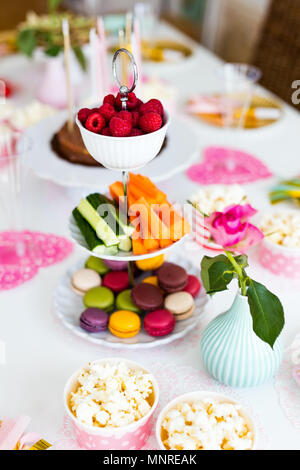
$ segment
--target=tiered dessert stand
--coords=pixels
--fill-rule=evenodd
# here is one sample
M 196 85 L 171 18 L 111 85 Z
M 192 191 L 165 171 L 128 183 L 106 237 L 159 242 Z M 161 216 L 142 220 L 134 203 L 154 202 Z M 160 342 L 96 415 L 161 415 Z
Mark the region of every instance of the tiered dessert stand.
M 129 171 L 135 170 L 144 166 L 157 156 L 163 143 L 170 120 L 169 116 L 165 113 L 163 126 L 158 130 L 150 134 L 123 138 L 105 136 L 93 133 L 84 128 L 80 121 L 76 117 L 76 122 L 79 127 L 85 146 L 93 158 L 109 169 L 122 172 L 122 179 L 124 187 L 125 207 L 127 207 L 127 190 Z M 127 106 L 128 94 L 134 90 L 138 79 L 138 71 L 133 55 L 126 49 L 118 49 L 113 58 L 113 73 L 119 87 L 123 111 Z M 131 287 L 134 283 L 133 268 L 133 261 L 154 257 L 164 253 L 182 244 L 185 237 L 166 248 L 142 255 L 136 255 L 132 252 L 114 255 L 98 254 L 90 251 L 73 218 L 70 217 L 69 227 L 73 240 L 90 255 L 109 260 L 128 261 L 128 270 Z M 88 337 L 92 342 L 109 344 L 115 347 L 125 344 L 130 347 L 137 347 L 136 340 L 131 337 L 131 341 L 123 341 L 118 338 L 108 340 L 89 335 L 76 327 L 68 319 L 72 307 L 64 309 L 63 303 L 60 299 L 69 288 L 72 273 L 68 273 L 58 287 L 55 300 L 57 312 L 63 323 L 80 336 Z M 144 333 L 138 343 L 142 348 L 167 343 L 184 335 L 196 325 L 207 301 L 207 295 L 201 295 L 196 304 L 197 313 L 188 320 L 181 322 L 177 332 L 164 338 L 147 338 Z M 120 83 L 117 74 L 117 58 L 122 53 L 128 54 L 133 70 L 133 83 L 130 88 Z M 186 269 L 191 270 L 191 264 L 186 262 Z

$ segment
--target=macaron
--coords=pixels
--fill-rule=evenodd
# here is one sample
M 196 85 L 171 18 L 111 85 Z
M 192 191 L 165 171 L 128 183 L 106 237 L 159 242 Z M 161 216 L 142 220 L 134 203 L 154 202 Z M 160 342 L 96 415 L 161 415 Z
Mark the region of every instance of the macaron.
M 141 321 L 139 316 L 135 313 L 130 311 L 124 310 L 118 310 L 111 315 L 109 319 L 108 327 L 111 333 L 116 336 L 122 338 L 129 338 L 134 336 L 140 331 L 141 325 Z
M 171 333 L 175 326 L 175 317 L 166 309 L 160 309 L 152 312 L 147 313 L 144 319 L 144 328 L 147 333 L 152 336 L 164 336 Z
M 96 308 L 88 308 L 83 311 L 80 317 L 80 327 L 85 330 L 89 332 L 101 332 L 107 330 L 108 320 L 108 314 L 103 310 Z
M 149 276 L 145 278 L 141 281 L 144 283 L 148 283 L 157 287 L 159 287 L 158 283 L 158 279 L 157 276 Z
M 80 295 L 84 295 L 88 290 L 94 287 L 101 286 L 101 278 L 99 274 L 95 271 L 87 268 L 83 268 L 74 273 L 73 277 L 72 275 L 71 286 L 73 291 Z
M 159 288 L 151 284 L 147 283 L 141 283 L 134 286 L 131 293 L 131 296 L 134 303 L 136 305 L 143 310 L 150 311 L 156 310 L 162 307 L 163 303 L 163 296 Z
M 92 256 L 90 256 L 87 260 L 85 264 L 85 267 L 93 270 L 99 273 L 101 276 L 104 275 L 109 272 L 110 269 L 108 267 L 103 261 L 102 259 Z
M 102 285 L 110 289 L 114 292 L 120 292 L 125 289 L 129 288 L 129 277 L 128 272 L 122 271 L 111 271 L 105 275 L 102 281 Z
M 163 263 L 164 261 L 164 255 L 160 255 L 158 256 L 142 260 L 140 260 L 136 261 L 136 264 L 139 269 L 143 271 L 149 271 L 158 269 Z
M 186 287 L 188 277 L 185 269 L 178 265 L 173 263 L 167 262 L 162 265 L 158 270 L 157 273 L 159 285 L 166 293 L 171 293 L 181 291 Z
M 113 271 L 118 271 L 127 270 L 127 264 L 129 264 L 125 261 L 109 260 L 103 260 L 103 261 L 108 268 Z
M 201 289 L 201 283 L 197 276 L 192 275 L 188 275 L 187 283 L 183 291 L 190 293 L 194 298 L 198 295 Z
M 195 307 L 194 300 L 191 294 L 184 292 L 178 292 L 168 295 L 165 299 L 164 304 L 165 308 L 171 312 L 175 317 L 176 320 L 184 320 L 192 316 L 194 312 Z
M 140 308 L 135 305 L 132 299 L 131 294 L 131 289 L 126 289 L 118 294 L 116 300 L 116 309 L 120 310 L 124 310 L 131 311 L 137 313 L 141 313 L 142 311 Z
M 96 287 L 89 290 L 84 296 L 83 300 L 84 304 L 87 308 L 92 307 L 101 309 L 108 312 L 112 310 L 114 306 L 114 295 L 112 291 L 106 287 L 100 286 L 101 287 Z

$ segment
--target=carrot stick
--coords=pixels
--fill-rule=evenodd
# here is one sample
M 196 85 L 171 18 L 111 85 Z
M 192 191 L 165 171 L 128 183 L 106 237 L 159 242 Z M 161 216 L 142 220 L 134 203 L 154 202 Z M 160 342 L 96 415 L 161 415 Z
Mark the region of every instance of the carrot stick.
M 146 238 L 148 239 L 144 239 L 143 242 L 144 246 L 147 251 L 155 251 L 159 249 L 160 245 L 158 240 L 151 238 Z
M 147 253 L 147 251 L 145 248 L 143 243 L 141 239 L 132 239 L 132 243 L 133 251 L 134 255 L 142 255 Z
M 116 181 L 116 182 L 110 185 L 109 188 L 110 193 L 112 198 L 117 202 L 118 202 L 120 197 L 123 196 L 124 196 L 124 191 L 122 182 L 118 181 Z

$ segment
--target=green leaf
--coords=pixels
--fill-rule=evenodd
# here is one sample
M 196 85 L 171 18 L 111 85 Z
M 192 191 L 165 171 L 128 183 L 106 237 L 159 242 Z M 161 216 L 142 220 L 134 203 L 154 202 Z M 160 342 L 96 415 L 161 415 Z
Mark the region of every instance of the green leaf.
M 51 45 L 45 50 L 45 54 L 52 57 L 56 57 L 62 49 L 60 46 L 56 45 Z
M 26 29 L 21 31 L 18 35 L 17 40 L 18 49 L 24 54 L 30 57 L 31 57 L 37 43 L 36 40 L 36 31 L 32 29 Z
M 58 7 L 61 2 L 61 0 L 48 0 L 48 9 L 49 13 L 55 13 L 55 11 L 56 11 Z
M 279 299 L 264 286 L 254 280 L 250 280 L 249 286 L 247 292 L 248 299 L 253 322 L 253 329 L 257 336 L 272 347 L 283 328 L 284 324 L 284 313 L 282 305 Z
M 208 294 L 213 294 L 220 291 L 227 290 L 227 286 L 232 280 L 235 274 L 234 268 L 228 259 L 225 255 L 221 254 L 213 258 L 206 256 L 203 257 L 201 264 L 201 278 L 205 289 Z
M 81 46 L 75 46 L 74 45 L 73 50 L 78 61 L 83 70 L 86 70 L 86 60 L 81 48 L 79 47 Z
M 234 257 L 235 260 L 243 269 L 249 266 L 248 262 L 248 258 L 247 255 L 242 254 Z

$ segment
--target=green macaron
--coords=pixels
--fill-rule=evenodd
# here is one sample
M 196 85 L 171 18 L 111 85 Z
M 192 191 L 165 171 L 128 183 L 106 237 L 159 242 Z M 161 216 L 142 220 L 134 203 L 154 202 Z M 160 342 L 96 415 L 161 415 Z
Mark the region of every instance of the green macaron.
M 131 296 L 131 289 L 127 289 L 119 293 L 116 299 L 116 309 L 119 310 L 124 310 L 131 311 L 136 313 L 140 313 L 143 311 L 133 303 Z
M 85 294 L 83 300 L 84 304 L 88 309 L 89 307 L 98 308 L 110 312 L 114 306 L 114 295 L 112 291 L 106 287 L 100 286 L 102 287 L 96 287 L 91 289 Z
M 102 259 L 92 256 L 90 256 L 87 260 L 85 264 L 85 267 L 89 269 L 91 269 L 99 273 L 101 276 L 104 275 L 110 271 L 110 270 L 103 261 Z

